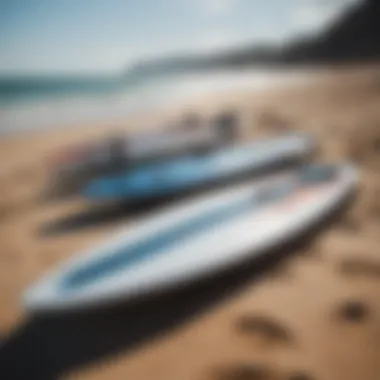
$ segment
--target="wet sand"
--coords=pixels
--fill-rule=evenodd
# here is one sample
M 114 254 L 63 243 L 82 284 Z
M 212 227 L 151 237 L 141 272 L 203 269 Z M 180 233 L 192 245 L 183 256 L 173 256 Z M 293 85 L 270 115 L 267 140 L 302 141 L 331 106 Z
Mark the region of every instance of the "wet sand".
M 58 364 L 45 373 L 45 378 L 102 379 L 236 379 L 271 379 L 376 380 L 380 377 L 380 71 L 376 67 L 321 71 L 310 83 L 275 91 L 222 94 L 211 99 L 200 99 L 173 110 L 131 120 L 117 126 L 87 126 L 51 132 L 36 132 L 0 140 L 0 188 L 3 196 L 0 205 L 0 336 L 6 337 L 25 354 L 41 346 L 45 351 L 68 357 L 64 360 L 54 359 Z M 274 135 L 284 130 L 309 131 L 315 135 L 320 145 L 318 159 L 322 161 L 351 160 L 360 168 L 360 186 L 355 198 L 338 218 L 284 258 L 273 269 L 271 265 L 251 278 L 245 273 L 245 281 L 237 286 L 227 286 L 223 296 L 223 279 L 183 295 L 140 307 L 140 316 L 132 318 L 130 309 L 101 313 L 95 319 L 86 315 L 81 322 L 55 320 L 46 327 L 46 321 L 35 321 L 24 315 L 19 305 L 21 291 L 35 279 L 79 250 L 94 245 L 129 220 L 128 212 L 108 211 L 109 218 L 88 214 L 89 205 L 79 198 L 61 202 L 45 202 L 40 199 L 41 188 L 49 181 L 47 156 L 55 149 L 68 143 L 109 134 L 111 130 L 129 130 L 140 129 L 153 120 L 173 120 L 187 110 L 196 110 L 206 117 L 226 108 L 234 108 L 241 114 L 244 126 L 240 137 L 245 139 L 265 135 Z M 57 234 L 42 234 L 43 228 L 71 215 L 83 221 Z M 86 332 L 96 349 L 82 342 L 82 352 L 71 356 L 64 352 L 76 344 L 74 337 L 92 323 L 93 329 Z M 59 325 L 70 336 L 60 351 L 55 349 L 64 338 L 56 334 Z M 138 325 L 149 325 L 149 318 L 163 320 L 153 332 Z M 12 359 L 21 367 L 34 366 L 21 355 Z M 166 311 L 173 307 L 173 320 L 165 318 Z M 128 330 L 145 330 L 132 338 Z M 104 328 L 104 336 L 97 339 L 97 328 Z M 32 345 L 25 349 L 16 339 Z M 111 331 L 107 331 L 108 322 L 117 327 Z

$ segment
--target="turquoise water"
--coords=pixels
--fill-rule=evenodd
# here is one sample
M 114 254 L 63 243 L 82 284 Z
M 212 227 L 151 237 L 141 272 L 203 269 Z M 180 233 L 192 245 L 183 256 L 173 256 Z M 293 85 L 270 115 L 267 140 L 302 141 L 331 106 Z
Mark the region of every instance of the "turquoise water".
M 151 82 L 120 76 L 76 77 L 62 76 L 60 77 L 14 77 L 0 78 L 0 134 L 25 131 L 32 129 L 49 128 L 74 125 L 81 122 L 92 122 L 122 119 L 133 111 L 156 103 L 159 98 L 155 88 L 160 87 L 160 80 Z
M 232 90 L 246 90 L 255 88 L 278 87 L 286 83 L 292 84 L 305 77 L 301 72 L 294 73 L 253 69 L 236 71 L 216 71 L 200 73 L 170 74 L 170 75 L 145 78 L 125 75 L 81 76 L 0 77 L 0 134 L 6 134 L 34 129 L 64 127 L 84 123 L 102 122 L 116 123 L 121 121 L 135 112 L 143 112 L 184 102 L 200 95 L 228 92 Z
M 109 92 L 120 91 L 124 84 L 122 78 L 110 77 L 89 77 L 85 78 L 75 77 L 15 77 L 13 78 L 0 78 L 0 104 L 14 104 L 38 99 L 41 100 L 48 99 L 52 97 L 68 97 L 80 94 L 84 95 L 95 94 L 102 94 Z

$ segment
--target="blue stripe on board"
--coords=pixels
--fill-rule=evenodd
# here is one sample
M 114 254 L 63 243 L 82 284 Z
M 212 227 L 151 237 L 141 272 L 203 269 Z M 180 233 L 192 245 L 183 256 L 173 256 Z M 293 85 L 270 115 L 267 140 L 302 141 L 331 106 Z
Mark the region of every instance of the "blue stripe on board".
M 248 197 L 243 200 L 236 201 L 235 203 L 220 207 L 205 215 L 195 217 L 169 229 L 137 242 L 129 246 L 123 247 L 115 252 L 69 274 L 63 280 L 63 288 L 68 289 L 75 289 L 92 283 L 116 272 L 119 272 L 128 267 L 136 264 L 142 261 L 167 252 L 170 248 L 179 243 L 192 238 L 196 235 L 211 229 L 223 223 L 262 207 L 269 203 L 275 203 L 297 190 L 297 184 L 287 181 L 278 186 L 268 188 L 262 192 L 256 193 L 252 192 Z M 321 176 L 318 170 L 315 176 L 318 178 Z M 312 175 L 310 179 L 315 179 Z
M 102 279 L 107 276 L 121 271 L 126 268 L 142 261 L 160 254 L 166 253 L 169 248 L 185 239 L 191 239 L 194 235 L 217 226 L 217 225 L 251 211 L 256 199 L 252 196 L 247 199 L 235 203 L 218 209 L 206 215 L 196 217 L 173 228 L 138 242 L 130 246 L 121 248 L 113 254 L 103 258 L 82 268 L 76 270 L 65 277 L 62 284 L 64 289 L 76 289 Z
M 119 176 L 99 179 L 92 182 L 83 190 L 84 196 L 95 199 L 120 198 L 124 197 L 132 199 L 148 198 L 157 195 L 166 195 L 218 180 L 222 180 L 234 174 L 238 174 L 248 170 L 255 170 L 263 166 L 294 155 L 301 149 L 307 147 L 310 142 L 306 137 L 297 135 L 274 140 L 256 142 L 215 152 L 205 157 L 195 157 L 178 159 L 164 164 L 154 164 Z

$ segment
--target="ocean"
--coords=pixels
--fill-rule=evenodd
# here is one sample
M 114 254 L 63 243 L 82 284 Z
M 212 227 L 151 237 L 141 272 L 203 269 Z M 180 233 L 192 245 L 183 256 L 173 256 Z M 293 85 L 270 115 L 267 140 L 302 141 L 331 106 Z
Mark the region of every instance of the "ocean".
M 261 89 L 302 82 L 308 75 L 304 72 L 292 72 L 277 70 L 256 69 L 232 70 L 176 74 L 138 80 L 124 76 L 95 76 L 57 77 L 51 76 L 41 77 L 16 77 L 0 78 L 0 135 L 6 135 L 36 129 L 45 129 L 67 127 L 81 123 L 104 122 L 117 122 L 133 114 L 137 114 L 187 101 L 197 96 L 236 90 Z

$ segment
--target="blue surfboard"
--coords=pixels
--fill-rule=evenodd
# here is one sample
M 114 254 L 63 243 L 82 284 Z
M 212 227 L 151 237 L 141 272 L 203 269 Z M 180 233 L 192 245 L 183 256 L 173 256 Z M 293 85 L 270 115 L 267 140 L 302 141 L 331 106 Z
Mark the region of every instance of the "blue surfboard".
M 238 145 L 202 156 L 187 157 L 158 164 L 153 164 L 114 176 L 101 178 L 91 182 L 84 188 L 83 194 L 86 198 L 96 200 L 116 200 L 120 199 L 135 200 L 140 200 L 164 196 L 168 196 L 227 180 L 236 176 L 258 170 L 293 159 L 301 159 L 313 150 L 315 141 L 307 134 L 290 134 L 276 139 L 266 139 Z

